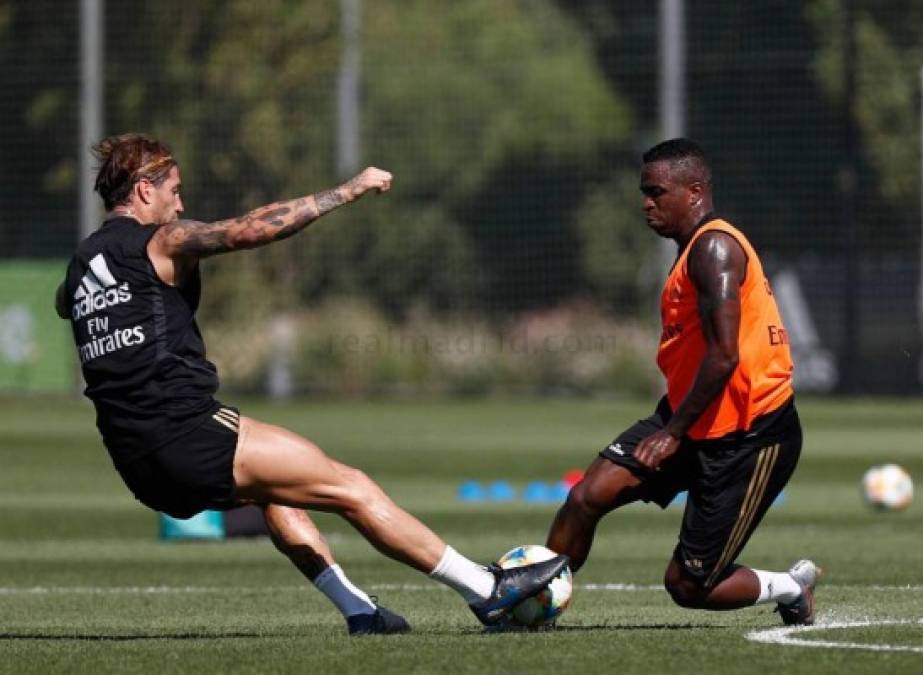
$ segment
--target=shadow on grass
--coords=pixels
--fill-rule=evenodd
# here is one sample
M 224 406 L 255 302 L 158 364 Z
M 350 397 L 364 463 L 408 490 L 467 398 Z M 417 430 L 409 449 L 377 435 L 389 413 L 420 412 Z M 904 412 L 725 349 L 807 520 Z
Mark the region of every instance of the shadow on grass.
M 656 630 L 663 631 L 689 630 L 710 629 L 725 629 L 727 626 L 713 624 L 688 624 L 633 624 L 629 625 L 607 624 L 572 626 L 564 626 L 556 627 L 553 632 L 575 632 L 597 630 L 622 631 Z
M 726 629 L 727 626 L 715 624 L 698 624 L 694 623 L 674 624 L 660 623 L 662 624 L 595 624 L 575 626 L 571 625 L 559 626 L 552 628 L 543 628 L 531 629 L 519 627 L 486 629 L 464 631 L 469 634 L 476 633 L 492 635 L 514 633 L 523 634 L 577 633 L 582 632 L 605 631 L 615 632 L 622 631 L 668 631 Z
M 149 640 L 220 640 L 229 639 L 270 637 L 265 634 L 246 632 L 219 633 L 190 632 L 188 633 L 162 634 L 52 634 L 30 633 L 0 633 L 0 641 L 30 640 L 35 641 L 62 641 L 115 642 Z
M 7 632 L 0 634 L 0 644 L 4 641 L 59 641 L 104 642 L 159 641 L 190 640 L 222 640 L 246 638 L 267 638 L 276 636 L 253 632 L 239 632 L 217 633 L 195 632 L 155 634 L 52 634 Z M 466 629 L 461 631 L 460 635 L 534 634 L 575 633 L 605 631 L 613 632 L 626 631 L 673 631 L 710 629 L 726 629 L 724 625 L 688 623 L 684 624 L 612 624 L 572 625 L 532 630 L 524 628 L 498 629 L 491 630 L 479 629 Z M 450 631 L 455 636 L 460 632 Z

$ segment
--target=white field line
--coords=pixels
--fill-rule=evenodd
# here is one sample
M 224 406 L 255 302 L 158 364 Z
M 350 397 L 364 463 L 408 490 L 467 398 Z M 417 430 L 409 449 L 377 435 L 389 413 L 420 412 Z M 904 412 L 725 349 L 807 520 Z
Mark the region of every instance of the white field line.
M 846 641 L 814 640 L 797 637 L 811 632 L 853 628 L 894 625 L 923 625 L 923 619 L 911 620 L 900 620 L 882 619 L 878 620 L 866 619 L 854 621 L 838 621 L 827 623 L 822 622 L 811 626 L 795 626 L 752 631 L 744 636 L 749 640 L 757 642 L 790 646 L 842 649 L 855 649 L 872 651 L 903 652 L 923 653 L 923 646 L 905 645 L 895 645 L 876 643 L 861 643 Z
M 804 639 L 799 636 L 815 631 L 891 625 L 923 625 L 923 619 L 907 620 L 885 619 L 875 620 L 865 620 L 823 622 L 810 626 L 798 626 L 756 630 L 745 634 L 746 639 L 760 643 L 819 648 L 850 649 L 874 651 L 923 653 L 923 646 Z M 60 586 L 10 587 L 0 587 L 0 596 L 47 595 L 133 595 L 235 593 L 264 593 L 302 591 L 309 589 L 309 584 L 297 586 L 237 587 L 174 586 L 116 587 L 83 586 L 67 587 Z M 625 583 L 606 583 L 602 584 L 576 584 L 579 590 L 589 592 L 628 592 L 661 590 L 662 586 Z M 419 591 L 448 590 L 443 586 L 435 583 L 427 584 L 378 584 L 367 587 L 373 591 Z M 923 591 L 923 585 L 873 585 L 869 586 L 853 585 L 838 586 L 826 584 L 826 588 L 880 591 Z
M 259 593 L 288 592 L 311 589 L 311 585 L 278 586 L 140 586 L 113 587 L 101 586 L 44 586 L 22 587 L 0 587 L 0 596 L 29 595 L 119 595 L 196 594 L 223 593 Z M 590 583 L 575 585 L 576 590 L 590 592 L 630 592 L 663 590 L 663 586 L 658 584 L 651 585 L 627 583 Z M 838 585 L 826 584 L 822 587 L 839 590 L 888 591 L 919 592 L 923 591 L 923 585 Z M 415 592 L 448 590 L 445 586 L 436 583 L 422 584 L 383 584 L 370 584 L 366 588 L 371 591 L 402 591 Z

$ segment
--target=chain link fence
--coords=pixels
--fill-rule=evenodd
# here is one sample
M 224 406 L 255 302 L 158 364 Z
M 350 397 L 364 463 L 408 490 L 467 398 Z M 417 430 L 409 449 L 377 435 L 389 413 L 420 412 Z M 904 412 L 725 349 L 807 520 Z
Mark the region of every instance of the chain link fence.
M 329 187 L 369 163 L 394 172 L 394 191 L 329 214 L 302 235 L 266 249 L 208 260 L 202 321 L 212 355 L 230 385 L 255 391 L 353 394 L 518 391 L 598 393 L 654 392 L 661 386 L 652 364 L 657 336 L 656 299 L 664 270 L 657 242 L 644 225 L 636 182 L 640 153 L 659 140 L 658 3 L 634 1 L 466 0 L 443 4 L 413 0 L 136 2 L 104 3 L 103 132 L 143 131 L 167 141 L 180 161 L 188 216 L 202 221 L 232 216 L 264 203 Z M 916 4 L 827 1 L 750 3 L 703 0 L 685 5 L 686 129 L 712 156 L 718 213 L 741 227 L 761 252 L 793 336 L 801 390 L 894 393 L 920 392 L 920 69 L 923 64 L 923 11 Z M 0 266 L 37 265 L 54 277 L 79 239 L 79 192 L 93 179 L 80 171 L 80 2 L 0 2 L 0 69 L 7 94 L 0 103 Z M 28 362 L 0 387 L 29 389 Z M 5 288 L 0 312 L 18 306 L 22 291 Z M 44 332 L 32 350 L 7 350 L 40 360 Z M 44 294 L 25 303 L 41 309 Z

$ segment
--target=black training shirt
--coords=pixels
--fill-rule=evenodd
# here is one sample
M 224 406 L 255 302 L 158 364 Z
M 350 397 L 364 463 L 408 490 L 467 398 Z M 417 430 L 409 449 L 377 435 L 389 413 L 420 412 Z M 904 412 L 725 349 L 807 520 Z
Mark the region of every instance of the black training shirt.
M 159 279 L 148 256 L 146 246 L 157 229 L 155 225 L 143 225 L 130 218 L 119 217 L 111 219 L 81 243 L 69 264 L 65 283 L 67 303 L 86 387 L 85 394 L 94 402 L 97 413 L 97 425 L 115 464 L 120 465 L 131 461 L 196 428 L 217 405 L 213 397 L 219 383 L 214 365 L 205 359 L 205 347 L 194 316 L 199 303 L 201 284 L 198 266 L 181 287 L 168 286 Z

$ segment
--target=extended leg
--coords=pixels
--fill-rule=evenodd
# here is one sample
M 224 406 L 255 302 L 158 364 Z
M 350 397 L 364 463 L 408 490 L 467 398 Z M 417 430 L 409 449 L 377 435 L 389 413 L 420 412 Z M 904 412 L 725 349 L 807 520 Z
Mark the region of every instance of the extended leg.
M 377 548 L 387 555 L 428 574 L 437 565 L 445 549 L 444 542 L 415 518 L 401 509 L 363 472 L 335 461 L 307 440 L 282 428 L 242 418 L 240 443 L 235 458 L 234 474 L 239 496 L 263 503 L 270 503 L 335 512 L 342 515 Z
M 569 556 L 572 571 L 576 572 L 584 564 L 591 548 L 597 524 L 601 518 L 612 510 L 639 498 L 641 480 L 629 470 L 602 457 L 597 457 L 586 471 L 583 479 L 572 488 L 565 503 L 557 512 L 547 539 L 547 546 L 552 550 Z
M 343 516 L 374 546 L 386 555 L 409 565 L 458 591 L 483 623 L 492 623 L 501 619 L 514 604 L 539 592 L 561 571 L 568 561 L 562 556 L 530 566 L 508 570 L 489 570 L 461 556 L 418 520 L 400 508 L 363 472 L 335 461 L 307 440 L 284 429 L 242 417 L 234 467 L 234 477 L 239 497 L 257 502 L 330 511 Z M 299 561 L 310 572 L 326 560 L 320 548 L 298 553 Z

